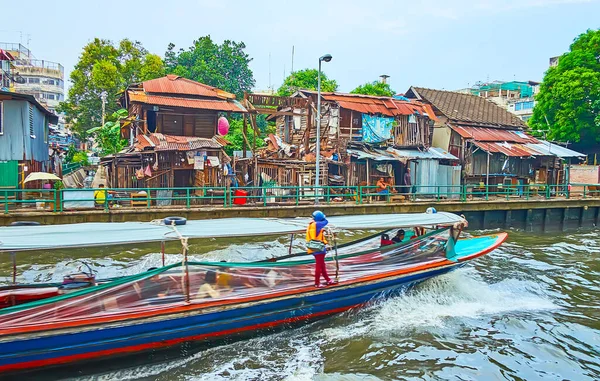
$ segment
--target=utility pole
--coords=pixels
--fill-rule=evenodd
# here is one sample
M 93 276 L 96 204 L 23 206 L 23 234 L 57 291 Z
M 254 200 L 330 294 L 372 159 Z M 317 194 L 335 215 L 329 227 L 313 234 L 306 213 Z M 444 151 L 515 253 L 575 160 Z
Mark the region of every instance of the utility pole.
M 103 91 L 100 95 L 100 97 L 102 101 L 102 126 L 104 126 L 105 122 L 105 106 L 107 99 L 108 93 L 105 91 Z

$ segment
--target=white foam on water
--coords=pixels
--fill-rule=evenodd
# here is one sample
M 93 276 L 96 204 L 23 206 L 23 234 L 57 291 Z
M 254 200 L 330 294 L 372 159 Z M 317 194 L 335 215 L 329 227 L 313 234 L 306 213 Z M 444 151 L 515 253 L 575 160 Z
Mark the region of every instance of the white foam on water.
M 549 310 L 560 308 L 546 295 L 540 285 L 533 282 L 514 279 L 508 279 L 495 284 L 488 284 L 476 277 L 473 269 L 462 269 L 430 280 L 398 296 L 378 302 L 359 315 L 367 315 L 349 326 L 325 329 L 324 333 L 328 339 L 342 340 L 358 336 L 397 332 L 418 329 L 442 328 L 455 319 L 477 319 L 487 316 L 515 312 Z
M 191 356 L 170 361 L 165 363 L 149 365 L 81 378 L 77 380 L 92 381 L 155 379 L 170 379 L 174 377 L 178 379 L 194 381 L 222 381 L 229 380 L 238 381 L 269 380 L 304 381 L 314 380 L 316 375 L 322 373 L 324 359 L 320 348 L 323 342 L 305 337 L 297 334 L 289 335 L 286 333 L 266 336 L 224 346 L 219 346 L 199 352 Z M 273 348 L 277 348 L 277 352 L 273 353 Z
M 320 348 L 321 342 L 317 341 L 310 342 L 306 338 L 294 336 L 293 338 L 287 339 L 287 343 L 273 343 L 272 340 L 279 341 L 283 338 L 281 334 L 273 336 L 254 339 L 240 345 L 244 354 L 243 358 L 239 353 L 218 356 L 217 363 L 212 364 L 211 369 L 207 369 L 205 374 L 189 376 L 185 379 L 192 381 L 232 380 L 236 381 L 267 380 L 306 381 L 314 380 L 315 376 L 323 370 L 323 358 Z M 278 352 L 274 357 L 273 347 L 278 347 Z

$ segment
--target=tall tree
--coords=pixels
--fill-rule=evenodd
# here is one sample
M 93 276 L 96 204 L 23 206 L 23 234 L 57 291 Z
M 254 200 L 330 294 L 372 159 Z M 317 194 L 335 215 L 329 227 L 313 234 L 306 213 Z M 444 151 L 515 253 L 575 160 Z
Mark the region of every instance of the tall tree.
M 375 81 L 370 83 L 366 83 L 357 87 L 350 92 L 353 94 L 357 94 L 377 96 L 384 96 L 391 97 L 397 93 L 393 90 L 392 90 L 389 84 L 377 81 Z
M 164 66 L 162 60 L 159 56 L 148 53 L 139 42 L 135 42 L 125 39 L 116 46 L 110 41 L 96 38 L 84 47 L 78 62 L 70 76 L 71 85 L 68 95 L 68 100 L 60 104 L 58 110 L 65 113 L 68 122 L 72 124 L 73 130 L 81 135 L 85 135 L 86 131 L 101 124 L 102 116 L 102 109 L 101 92 L 107 92 L 106 112 L 107 120 L 111 118 L 114 112 L 120 108 L 117 102 L 119 94 L 128 84 L 159 77 L 165 74 Z
M 254 77 L 249 65 L 252 59 L 245 51 L 246 45 L 242 42 L 226 40 L 220 45 L 213 42 L 210 36 L 205 36 L 194 41 L 193 45 L 187 50 L 181 49 L 175 52 L 175 45 L 171 43 L 165 55 L 165 61 L 168 72 L 212 86 L 233 93 L 240 99 L 245 91 L 250 91 L 255 83 Z
M 304 69 L 298 71 L 292 72 L 284 81 L 282 85 L 278 90 L 277 94 L 280 96 L 289 96 L 299 89 L 313 90 L 317 90 L 318 82 L 318 69 Z M 336 81 L 328 79 L 325 73 L 321 72 L 321 91 L 326 92 L 332 92 L 337 90 L 338 86 Z
M 600 30 L 589 30 L 576 38 L 570 47 L 570 51 L 561 56 L 557 66 L 549 68 L 545 75 L 539 92 L 536 96 L 537 103 L 529 123 L 533 130 L 548 131 L 547 138 L 560 141 L 577 141 L 600 142 Z

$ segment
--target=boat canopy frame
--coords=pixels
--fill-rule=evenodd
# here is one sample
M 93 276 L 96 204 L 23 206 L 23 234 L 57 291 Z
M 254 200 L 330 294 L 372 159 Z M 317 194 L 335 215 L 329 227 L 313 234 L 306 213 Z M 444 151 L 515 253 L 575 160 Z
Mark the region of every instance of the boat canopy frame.
M 89 247 L 115 245 L 123 245 L 208 238 L 225 238 L 230 237 L 299 234 L 303 233 L 311 219 L 307 218 L 282 219 L 276 218 L 223 218 L 206 220 L 189 220 L 187 224 L 176 227 L 155 222 L 91 223 L 54 225 L 0 227 L 0 253 L 11 253 L 23 251 Z M 375 229 L 380 230 L 418 227 L 431 228 L 453 225 L 457 223 L 466 222 L 463 217 L 447 212 L 399 214 L 380 214 L 345 216 L 333 216 L 328 218 L 328 227 L 333 231 L 363 229 Z

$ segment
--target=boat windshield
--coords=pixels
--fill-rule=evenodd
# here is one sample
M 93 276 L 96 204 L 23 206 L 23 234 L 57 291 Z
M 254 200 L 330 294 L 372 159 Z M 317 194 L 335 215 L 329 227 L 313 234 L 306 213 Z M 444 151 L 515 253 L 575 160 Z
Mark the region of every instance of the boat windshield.
M 69 323 L 87 324 L 156 315 L 164 313 L 181 311 L 189 307 L 222 306 L 314 291 L 314 261 L 310 255 L 294 261 L 248 263 L 196 262 L 180 263 L 156 269 L 71 293 L 39 301 L 7 308 L 0 310 L 0 334 L 39 330 Z M 379 248 L 379 236 L 350 245 L 344 250 L 340 250 L 337 262 L 333 253 L 327 256 L 326 269 L 333 280 L 338 273 L 340 283 L 345 284 L 368 281 L 384 277 L 397 276 L 417 270 L 423 264 L 445 261 L 445 247 L 449 236 L 448 229 L 433 232 L 418 238 Z

